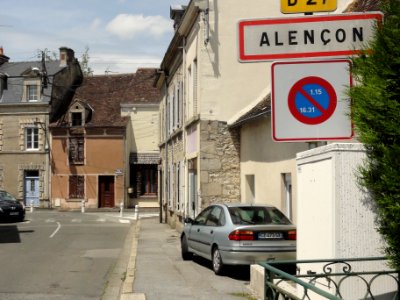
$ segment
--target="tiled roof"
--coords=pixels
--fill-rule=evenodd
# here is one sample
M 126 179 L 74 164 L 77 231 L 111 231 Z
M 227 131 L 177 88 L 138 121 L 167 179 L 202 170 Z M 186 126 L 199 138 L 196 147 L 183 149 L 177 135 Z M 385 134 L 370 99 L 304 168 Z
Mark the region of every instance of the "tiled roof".
M 158 164 L 160 159 L 160 154 L 158 153 L 131 153 L 130 156 L 130 163 L 133 164 Z
M 35 68 L 41 70 L 43 64 L 39 61 L 32 61 L 30 62 L 7 62 L 0 66 L 0 73 L 5 74 L 9 77 L 7 81 L 8 83 L 8 89 L 3 91 L 3 95 L 0 95 L 1 99 L 1 103 L 20 103 L 22 98 L 24 79 L 22 73 L 28 70 Z M 61 71 L 64 67 L 60 67 L 60 61 L 46 61 L 46 67 L 47 73 L 51 82 L 54 75 Z M 42 102 L 49 102 L 51 93 L 51 83 L 43 92 L 43 98 Z
M 240 126 L 245 123 L 249 122 L 257 118 L 267 114 L 270 114 L 271 110 L 271 95 L 269 92 L 269 94 L 265 96 L 262 100 L 246 113 L 241 116 L 232 124 L 229 127 L 233 128 L 234 127 Z
M 153 86 L 154 80 L 157 73 L 156 69 L 138 69 L 136 73 L 115 75 L 103 75 L 99 76 L 85 77 L 81 86 L 76 91 L 72 103 L 76 101 L 82 102 L 88 104 L 93 110 L 92 117 L 86 125 L 87 127 L 98 126 L 123 126 L 127 123 L 127 118 L 121 117 L 121 104 L 137 103 L 146 104 L 152 103 L 156 104 L 160 102 L 161 96 L 159 90 Z

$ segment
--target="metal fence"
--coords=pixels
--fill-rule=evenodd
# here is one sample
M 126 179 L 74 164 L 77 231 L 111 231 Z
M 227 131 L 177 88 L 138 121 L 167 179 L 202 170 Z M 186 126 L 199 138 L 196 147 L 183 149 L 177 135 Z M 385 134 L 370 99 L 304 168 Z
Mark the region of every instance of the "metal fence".
M 265 299 L 269 300 L 292 299 L 330 299 L 334 300 L 343 299 L 349 300 L 354 299 L 395 299 L 399 300 L 400 290 L 400 271 L 391 269 L 388 267 L 386 258 L 381 257 L 376 257 L 372 258 L 340 259 L 314 260 L 282 261 L 276 261 L 261 263 L 260 264 L 265 270 Z M 290 274 L 284 271 L 288 266 L 297 265 L 296 274 Z

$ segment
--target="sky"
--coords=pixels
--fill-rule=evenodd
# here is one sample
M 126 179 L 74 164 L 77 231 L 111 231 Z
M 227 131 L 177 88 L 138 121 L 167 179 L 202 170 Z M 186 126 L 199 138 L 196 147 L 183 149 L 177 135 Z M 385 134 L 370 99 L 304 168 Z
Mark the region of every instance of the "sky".
M 10 62 L 14 62 L 38 60 L 38 54 L 42 50 L 48 50 L 50 56 L 59 52 L 59 47 L 69 47 L 75 51 L 75 56 L 80 61 L 87 47 L 89 56 L 89 67 L 98 75 L 105 74 L 134 73 L 138 67 L 158 67 L 173 36 L 173 24 L 169 17 L 171 5 L 188 4 L 189 0 L 16 0 L 1 0 L 0 21 L 0 47 L 3 47 L 4 54 L 10 58 Z

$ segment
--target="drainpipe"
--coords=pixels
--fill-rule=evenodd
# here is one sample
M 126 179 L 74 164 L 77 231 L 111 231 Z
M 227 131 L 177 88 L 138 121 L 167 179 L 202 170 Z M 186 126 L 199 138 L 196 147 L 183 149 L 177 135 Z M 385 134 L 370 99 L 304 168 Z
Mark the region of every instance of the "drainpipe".
M 165 189 L 166 193 L 165 197 L 166 196 L 164 200 L 167 206 L 168 206 L 169 196 L 169 185 L 170 175 L 168 162 L 169 152 L 168 154 L 169 133 L 168 129 L 169 125 L 169 117 L 168 96 L 168 86 L 167 81 L 168 77 L 165 73 L 165 81 L 164 85 L 165 89 L 165 109 L 166 113 L 165 122 L 165 137 L 166 141 L 165 146 L 165 179 L 166 187 Z M 165 223 L 167 223 L 168 217 L 168 209 L 166 206 L 165 212 Z

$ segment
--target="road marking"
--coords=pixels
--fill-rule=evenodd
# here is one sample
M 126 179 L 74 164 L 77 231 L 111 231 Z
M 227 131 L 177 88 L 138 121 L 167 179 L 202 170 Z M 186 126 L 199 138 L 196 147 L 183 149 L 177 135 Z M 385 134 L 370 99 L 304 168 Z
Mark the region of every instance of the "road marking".
M 107 220 L 103 218 L 100 218 L 95 221 L 97 222 L 104 222 Z
M 58 221 L 57 224 L 58 225 L 56 229 L 49 237 L 49 238 L 53 238 L 60 229 L 61 227 L 61 225 Z
M 80 223 L 83 221 L 80 219 L 72 219 L 71 222 L 74 223 Z
M 126 224 L 130 223 L 130 220 L 119 219 L 120 224 L 121 223 L 125 223 Z
M 44 222 L 49 223 L 54 223 L 55 221 L 55 219 L 46 219 L 46 221 Z

